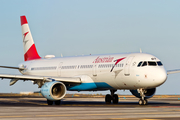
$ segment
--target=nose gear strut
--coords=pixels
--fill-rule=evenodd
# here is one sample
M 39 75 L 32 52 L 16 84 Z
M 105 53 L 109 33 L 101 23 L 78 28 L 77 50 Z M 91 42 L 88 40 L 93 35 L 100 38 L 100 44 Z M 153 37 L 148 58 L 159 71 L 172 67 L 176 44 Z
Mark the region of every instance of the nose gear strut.
M 147 105 L 148 103 L 148 102 L 145 97 L 144 93 L 148 92 L 147 91 L 141 88 L 136 90 L 138 91 L 138 94 L 139 92 L 141 97 L 139 101 L 139 105 Z

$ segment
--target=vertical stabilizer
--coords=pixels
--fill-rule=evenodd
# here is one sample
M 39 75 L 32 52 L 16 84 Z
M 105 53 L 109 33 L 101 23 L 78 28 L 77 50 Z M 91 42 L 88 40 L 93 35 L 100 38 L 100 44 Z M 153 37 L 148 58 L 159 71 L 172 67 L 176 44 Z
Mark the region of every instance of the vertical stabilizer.
M 40 59 L 40 56 L 39 56 L 34 43 L 30 30 L 28 24 L 26 17 L 27 16 L 22 16 L 20 17 L 21 21 L 22 35 L 23 40 L 24 56 L 24 60 L 27 61 L 27 60 Z

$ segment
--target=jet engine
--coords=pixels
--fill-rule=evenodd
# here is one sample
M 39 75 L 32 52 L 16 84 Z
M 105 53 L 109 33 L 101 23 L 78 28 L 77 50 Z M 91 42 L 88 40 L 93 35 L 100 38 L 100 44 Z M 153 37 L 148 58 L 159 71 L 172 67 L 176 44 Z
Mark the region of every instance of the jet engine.
M 66 87 L 62 82 L 54 81 L 52 82 L 46 82 L 41 88 L 41 94 L 46 98 L 49 100 L 54 101 L 61 100 L 66 94 Z
M 153 89 L 145 89 L 144 91 L 145 99 L 147 99 L 153 97 L 153 96 L 155 93 L 156 92 L 156 88 L 151 88 Z M 135 96 L 139 98 L 141 98 L 140 92 L 137 91 L 139 90 L 130 90 L 131 93 Z

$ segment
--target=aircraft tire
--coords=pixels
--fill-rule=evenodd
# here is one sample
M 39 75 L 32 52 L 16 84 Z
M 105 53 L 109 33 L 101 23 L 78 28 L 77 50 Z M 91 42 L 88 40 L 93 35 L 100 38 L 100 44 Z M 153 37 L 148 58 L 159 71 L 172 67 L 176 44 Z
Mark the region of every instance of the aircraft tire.
M 49 105 L 53 105 L 53 101 L 47 100 L 47 104 Z
M 145 98 L 145 100 L 140 99 L 139 101 L 139 105 L 147 105 L 148 103 L 148 102 Z
M 105 98 L 105 100 L 106 104 L 110 104 L 112 99 L 111 95 L 109 94 L 107 94 Z
M 141 98 L 139 101 L 139 105 L 144 105 L 144 102 Z
M 144 105 L 147 105 L 148 103 L 149 102 L 145 99 L 143 102 Z
M 60 105 L 61 104 L 61 100 L 57 100 L 56 102 L 55 100 L 55 105 Z
M 113 96 L 113 104 L 118 104 L 118 96 L 119 95 L 115 94 Z

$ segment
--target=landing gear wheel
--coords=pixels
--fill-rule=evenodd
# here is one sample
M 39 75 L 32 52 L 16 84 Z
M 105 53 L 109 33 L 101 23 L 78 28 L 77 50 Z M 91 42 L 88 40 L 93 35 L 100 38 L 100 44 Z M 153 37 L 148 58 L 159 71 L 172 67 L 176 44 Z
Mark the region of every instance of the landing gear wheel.
M 60 105 L 61 101 L 62 100 L 57 100 L 56 102 L 55 100 L 55 105 Z
M 109 94 L 107 94 L 105 98 L 105 100 L 106 104 L 110 104 L 112 99 L 111 95 Z
M 148 102 L 145 98 L 144 103 L 145 106 L 146 104 L 147 106 Z
M 140 99 L 139 101 L 139 105 L 147 105 L 148 103 L 148 102 L 145 98 L 145 100 Z
M 53 105 L 53 101 L 47 100 L 47 104 L 49 105 Z
M 144 102 L 141 98 L 139 101 L 139 105 L 144 105 Z
M 119 95 L 115 94 L 113 96 L 113 104 L 118 104 L 118 96 Z

